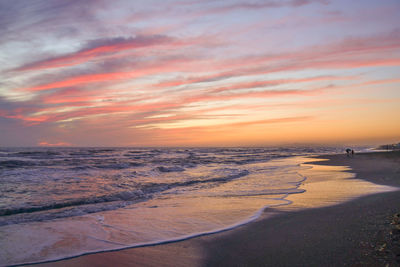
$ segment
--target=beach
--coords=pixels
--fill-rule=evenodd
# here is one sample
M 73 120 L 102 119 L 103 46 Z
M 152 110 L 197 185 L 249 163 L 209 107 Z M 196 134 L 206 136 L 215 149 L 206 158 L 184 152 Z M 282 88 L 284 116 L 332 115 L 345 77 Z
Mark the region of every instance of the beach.
M 342 195 L 340 200 L 331 202 L 326 201 L 314 208 L 309 202 L 313 200 L 297 201 L 305 207 L 289 208 L 291 205 L 281 208 L 271 208 L 264 210 L 263 215 L 258 219 L 235 229 L 214 234 L 197 237 L 182 241 L 159 245 L 93 254 L 45 264 L 39 264 L 39 266 L 186 266 L 399 266 L 399 236 L 394 215 L 400 212 L 400 191 L 394 191 L 396 187 L 400 187 L 400 152 L 376 152 L 372 153 L 355 154 L 352 158 L 345 155 L 322 155 L 305 164 L 319 166 L 348 166 L 352 169 L 341 170 L 342 173 L 355 173 L 356 177 L 352 176 L 343 178 L 340 182 L 350 181 L 370 182 L 391 187 L 387 192 L 367 194 L 352 198 Z M 302 186 L 313 189 L 312 184 L 324 184 L 330 175 L 324 175 L 318 180 L 307 179 Z M 294 198 L 292 205 L 296 205 L 296 199 L 312 195 L 312 191 L 292 195 L 287 198 Z M 322 159 L 328 159 L 328 161 L 318 161 Z
M 295 0 L 156 1 L 100 0 L 78 1 L 46 0 L 0 1 L 0 267 L 23 266 L 185 266 L 365 266 L 400 267 L 400 78 L 400 0 L 365 1 Z

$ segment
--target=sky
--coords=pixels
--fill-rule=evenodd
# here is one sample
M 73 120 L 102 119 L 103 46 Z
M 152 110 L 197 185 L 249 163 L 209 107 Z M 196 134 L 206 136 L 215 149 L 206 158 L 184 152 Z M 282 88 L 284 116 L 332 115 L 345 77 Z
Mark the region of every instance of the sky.
M 145 0 L 141 1 L 119 0 L 0 0 L 0 146 L 263 146 L 289 144 L 378 144 L 400 142 L 400 16 L 400 2 L 396 0 L 342 0 L 219 0 Z

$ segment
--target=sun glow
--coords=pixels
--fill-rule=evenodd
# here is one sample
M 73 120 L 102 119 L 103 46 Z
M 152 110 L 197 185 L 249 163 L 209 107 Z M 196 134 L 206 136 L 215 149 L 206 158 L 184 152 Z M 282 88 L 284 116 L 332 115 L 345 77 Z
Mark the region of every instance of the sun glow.
M 149 8 L 147 3 L 138 4 L 122 0 L 97 7 L 90 3 L 81 7 L 89 16 L 85 18 L 77 17 L 73 8 L 45 3 L 46 9 L 35 8 L 18 10 L 23 16 L 4 15 L 7 30 L 1 29 L 0 126 L 8 131 L 0 131 L 1 145 L 38 145 L 42 138 L 79 146 L 172 145 L 265 145 L 279 143 L 367 143 L 396 142 L 400 135 L 400 94 L 399 87 L 400 59 L 400 33 L 397 25 L 400 6 L 393 1 L 353 3 L 315 1 L 285 2 L 273 5 L 250 5 L 232 1 L 185 3 L 185 10 L 172 1 L 164 1 L 156 7 Z M 31 137 L 15 140 L 13 132 L 32 131 Z M 123 10 L 132 10 L 130 15 Z M 62 17 L 53 17 L 60 12 Z

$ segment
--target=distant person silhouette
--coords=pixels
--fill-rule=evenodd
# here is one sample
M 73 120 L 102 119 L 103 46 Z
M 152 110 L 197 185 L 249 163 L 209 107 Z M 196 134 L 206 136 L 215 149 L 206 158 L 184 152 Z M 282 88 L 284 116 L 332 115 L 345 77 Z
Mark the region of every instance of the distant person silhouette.
M 353 149 L 347 148 L 346 151 L 348 157 L 349 157 L 352 150 Z

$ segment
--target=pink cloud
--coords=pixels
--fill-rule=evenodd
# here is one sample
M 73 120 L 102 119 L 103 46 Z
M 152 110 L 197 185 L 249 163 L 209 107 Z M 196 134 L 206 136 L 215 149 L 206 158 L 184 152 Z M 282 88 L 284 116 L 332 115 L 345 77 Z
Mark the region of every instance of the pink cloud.
M 105 60 L 105 59 L 126 57 L 127 56 L 124 52 L 131 50 L 137 52 L 133 55 L 136 57 L 145 55 L 148 50 L 142 50 L 145 49 L 154 49 L 155 46 L 159 52 L 162 49 L 177 49 L 181 47 L 197 45 L 202 46 L 211 46 L 220 45 L 220 41 L 217 40 L 216 36 L 203 36 L 180 39 L 170 37 L 163 35 L 156 34 L 152 35 L 140 35 L 133 38 L 124 38 L 120 37 L 107 39 L 100 39 L 91 41 L 82 49 L 65 55 L 53 57 L 29 63 L 15 69 L 13 71 L 22 71 L 39 70 L 66 67 L 82 64 L 92 60 L 100 59 Z
M 182 68 L 182 64 L 192 61 L 189 59 L 171 59 L 166 62 L 161 63 L 157 64 L 152 64 L 132 71 L 120 72 L 115 72 L 92 74 L 79 75 L 64 79 L 59 81 L 53 82 L 31 87 L 23 88 L 17 90 L 36 92 L 34 91 L 43 91 L 58 88 L 68 87 L 93 83 L 104 82 L 137 78 L 143 76 L 162 72 L 175 71 L 180 68 Z
M 202 10 L 191 15 L 195 17 L 208 15 L 219 14 L 242 10 L 255 10 L 276 8 L 287 7 L 294 7 L 294 8 L 314 3 L 328 4 L 328 1 L 320 0 L 291 0 L 289 1 L 268 1 L 254 2 L 244 1 L 233 3 L 229 3 L 225 5 L 217 6 Z M 191 2 L 191 4 L 196 4 L 196 2 Z M 199 3 L 204 3 L 204 1 L 200 1 Z
M 87 47 L 75 52 L 68 54 L 26 64 L 14 70 L 23 71 L 56 68 L 75 65 L 84 63 L 94 58 L 116 53 L 120 53 L 122 51 L 140 48 L 171 44 L 173 39 L 165 36 L 157 35 L 152 36 L 139 36 L 132 38 L 124 38 L 102 39 L 92 41 L 87 44 Z
M 320 76 L 316 77 L 312 77 L 299 79 L 271 80 L 263 81 L 248 82 L 238 83 L 227 86 L 218 87 L 213 89 L 212 92 L 218 93 L 220 92 L 241 89 L 253 88 L 271 86 L 280 85 L 290 83 L 294 83 L 294 84 L 306 82 L 323 81 L 343 80 L 354 79 L 354 77 L 349 76 L 345 77 L 331 76 Z
M 311 96 L 321 94 L 335 87 L 327 87 L 305 90 L 294 89 L 272 90 L 253 90 L 251 89 L 293 83 L 354 79 L 352 76 L 328 76 L 308 77 L 297 79 L 266 80 L 246 82 L 232 82 L 225 86 L 213 86 L 211 82 L 230 78 L 296 70 L 301 70 L 314 68 L 339 69 L 347 69 L 372 66 L 400 66 L 400 58 L 392 57 L 392 51 L 400 47 L 400 34 L 396 32 L 392 34 L 364 38 L 348 39 L 338 43 L 315 47 L 301 51 L 271 55 L 251 56 L 220 61 L 212 60 L 213 65 L 208 61 L 197 61 L 192 58 L 169 58 L 164 61 L 144 65 L 137 69 L 130 71 L 79 75 L 53 82 L 20 89 L 33 92 L 38 92 L 58 88 L 69 88 L 39 95 L 44 104 L 53 106 L 37 109 L 47 115 L 28 115 L 36 112 L 27 112 L 7 113 L 2 115 L 11 118 L 24 120 L 30 123 L 53 122 L 88 116 L 107 114 L 162 111 L 172 109 L 179 109 L 193 103 L 204 103 L 208 101 L 223 101 L 248 98 L 263 98 L 287 96 Z M 178 72 L 182 74 L 206 71 L 212 73 L 185 78 L 168 80 L 160 83 L 151 84 L 140 89 L 151 90 L 152 94 L 145 97 L 141 97 L 133 91 L 130 97 L 136 99 L 129 101 L 115 101 L 108 103 L 103 102 L 94 107 L 89 105 L 90 102 L 101 100 L 105 96 L 110 95 L 110 90 L 106 87 L 107 82 L 127 80 L 161 74 Z M 169 100 L 163 100 L 163 93 L 156 90 L 181 85 L 188 85 L 198 83 L 196 90 L 190 91 L 176 91 L 167 96 Z M 92 83 L 101 83 L 101 87 L 95 91 L 85 90 L 81 87 Z M 117 47 L 107 48 L 99 46 L 89 52 L 95 54 L 101 51 L 110 51 Z M 71 106 L 83 108 L 73 111 L 55 112 Z M 156 100 L 150 104 L 143 103 L 142 100 Z M 382 81 L 371 81 L 370 83 L 379 83 Z
M 400 50 L 400 31 L 395 31 L 389 33 L 366 37 L 352 38 L 348 38 L 339 42 L 305 48 L 296 52 L 292 52 L 277 54 L 253 56 L 244 57 L 222 61 L 214 62 L 210 65 L 219 67 L 214 69 L 219 71 L 214 73 L 164 81 L 153 86 L 160 88 L 221 80 L 238 77 L 265 74 L 277 72 L 302 70 L 307 69 L 351 69 L 365 67 L 396 66 L 400 66 L 400 57 L 392 53 Z
M 52 92 L 49 94 L 44 94 L 39 96 L 40 101 L 46 104 L 68 104 L 68 106 L 82 106 L 91 102 L 96 101 L 104 101 L 108 99 L 106 95 L 110 95 L 114 91 L 105 89 L 87 90 L 76 88 L 69 88 L 67 89 L 59 90 Z
M 50 143 L 45 141 L 41 141 L 43 142 L 39 142 L 38 145 L 41 146 L 53 147 L 64 146 L 71 146 L 72 144 L 65 142 Z
M 253 121 L 249 121 L 233 123 L 228 123 L 225 125 L 232 126 L 245 126 L 262 124 L 266 124 L 285 123 L 296 122 L 303 121 L 307 121 L 313 119 L 313 117 L 311 116 L 300 116 L 296 117 L 289 117 L 270 119 Z
M 155 88 L 160 88 L 204 82 L 207 82 L 235 77 L 255 75 L 293 70 L 318 68 L 333 69 L 342 69 L 378 66 L 396 66 L 400 65 L 400 58 L 393 57 L 391 50 L 400 48 L 400 34 L 396 32 L 390 35 L 384 35 L 372 37 L 352 39 L 348 39 L 338 43 L 324 46 L 311 47 L 303 51 L 273 55 L 252 56 L 239 59 L 230 60 L 208 63 L 210 71 L 223 70 L 211 74 L 195 76 L 187 78 L 170 80 L 154 85 Z M 21 89 L 29 91 L 40 91 L 99 82 L 132 79 L 144 76 L 170 72 L 185 71 L 183 72 L 206 70 L 207 62 L 195 62 L 189 59 L 170 59 L 165 62 L 151 65 L 144 65 L 134 71 L 91 74 L 73 76 L 63 80 Z M 180 64 L 185 62 L 191 62 L 191 65 L 186 65 L 184 69 Z

